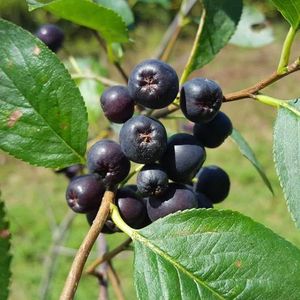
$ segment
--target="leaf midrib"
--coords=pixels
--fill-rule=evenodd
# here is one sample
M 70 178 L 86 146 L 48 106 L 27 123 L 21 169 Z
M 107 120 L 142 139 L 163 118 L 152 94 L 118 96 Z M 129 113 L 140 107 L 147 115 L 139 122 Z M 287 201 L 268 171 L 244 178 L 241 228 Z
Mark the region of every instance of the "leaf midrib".
M 47 121 L 36 109 L 35 107 L 27 97 L 22 93 L 20 88 L 17 85 L 11 78 L 8 74 L 7 71 L 6 73 L 2 67 L 0 68 L 2 71 L 10 81 L 15 87 L 17 91 L 21 94 L 22 98 L 28 102 L 26 103 L 29 103 L 31 107 L 40 118 L 47 124 L 50 129 L 54 134 L 54 135 L 58 137 L 58 139 L 62 141 L 66 146 L 68 148 L 72 151 L 70 152 L 76 155 L 80 160 L 80 162 L 84 162 L 84 157 L 77 152 L 72 146 L 68 144 L 66 140 L 62 139 L 64 138 L 58 134 Z M 23 54 L 20 50 L 16 45 L 9 35 L 7 35 L 11 42 L 14 46 L 19 52 L 23 59 L 23 61 L 25 64 L 26 66 L 26 61 L 24 58 Z M 5 102 L 9 104 L 11 104 L 10 103 L 4 100 L 3 101 Z
M 197 277 L 183 266 L 175 260 L 169 255 L 167 254 L 157 246 L 149 241 L 147 238 L 142 235 L 137 231 L 133 231 L 131 238 L 143 244 L 155 253 L 159 255 L 164 259 L 170 263 L 179 270 L 183 273 L 187 275 L 189 277 L 194 281 L 198 283 L 207 289 L 213 294 L 219 298 L 219 299 L 226 300 L 226 299 L 215 290 L 208 285 L 204 280 Z

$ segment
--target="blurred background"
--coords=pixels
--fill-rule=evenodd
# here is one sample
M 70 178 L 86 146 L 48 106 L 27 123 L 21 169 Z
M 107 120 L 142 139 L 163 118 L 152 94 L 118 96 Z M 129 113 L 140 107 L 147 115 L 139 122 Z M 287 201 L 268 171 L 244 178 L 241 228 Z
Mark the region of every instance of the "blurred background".
M 76 216 L 58 252 L 58 259 L 51 275 L 45 262 L 53 242 L 55 224 L 59 224 L 68 212 L 64 194 L 68 181 L 62 174 L 56 174 L 51 170 L 31 166 L 0 152 L 0 188 L 5 201 L 12 234 L 12 279 L 10 300 L 41 299 L 41 284 L 46 275 L 52 280 L 45 299 L 58 299 L 74 255 L 89 227 L 83 214 Z M 300 237 L 288 213 L 275 171 L 272 156 L 272 128 L 277 113 L 274 109 L 249 100 L 240 100 L 222 105 L 222 110 L 229 115 L 234 125 L 250 144 L 271 182 L 275 192 L 275 197 L 270 193 L 253 167 L 241 154 L 235 144 L 229 139 L 219 148 L 208 151 L 206 165 L 215 164 L 225 169 L 231 177 L 231 193 L 224 203 L 216 205 L 217 209 L 230 209 L 238 211 L 265 225 L 300 248 Z M 243 20 L 245 26 L 241 30 L 249 40 L 241 40 L 238 35 L 216 57 L 211 63 L 200 70 L 193 73 L 191 77 L 204 76 L 217 81 L 221 86 L 225 94 L 250 86 L 276 70 L 283 41 L 288 30 L 289 26 L 268 1 L 253 1 L 244 1 L 248 8 Z M 29 13 L 25 1 L 19 0 L 0 0 L 0 17 L 11 21 L 34 33 L 40 25 L 47 23 L 55 23 L 63 29 L 66 38 L 63 48 L 58 55 L 72 71 L 76 66 L 86 73 L 91 72 L 122 82 L 122 78 L 112 65 L 91 31 L 55 17 L 49 13 L 39 10 Z M 124 46 L 121 63 L 127 74 L 139 61 L 155 56 L 164 33 L 180 8 L 180 1 L 162 0 L 128 1 L 132 14 L 127 15 L 132 43 Z M 101 84 L 88 80 L 77 80 L 88 107 L 90 123 L 90 138 L 107 134 L 108 122 L 103 118 L 99 103 L 99 97 L 104 88 Z M 192 10 L 188 25 L 184 27 L 175 45 L 168 62 L 181 74 L 188 57 L 196 30 L 199 16 L 199 9 L 196 5 Z M 132 251 L 124 251 L 114 261 L 114 266 L 119 274 L 126 299 L 136 299 L 132 277 Z M 268 88 L 263 92 L 274 97 L 285 99 L 293 99 L 299 96 L 299 74 L 295 73 Z M 83 276 L 78 289 L 76 299 L 97 299 L 99 288 L 96 280 L 87 276 Z M 127 237 L 122 234 L 107 235 L 110 250 Z M 169 120 L 169 134 L 181 128 L 184 124 Z M 297 41 L 293 49 L 292 59 L 299 55 L 300 45 Z M 98 256 L 96 247 L 92 252 L 89 263 Z M 111 298 L 116 298 L 109 287 Z M 250 32 L 245 33 L 246 27 Z

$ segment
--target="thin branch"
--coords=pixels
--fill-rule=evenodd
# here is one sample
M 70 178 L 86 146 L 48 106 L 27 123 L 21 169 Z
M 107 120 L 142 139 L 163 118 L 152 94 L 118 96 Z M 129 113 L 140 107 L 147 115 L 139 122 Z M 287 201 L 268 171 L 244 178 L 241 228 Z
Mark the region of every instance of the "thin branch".
M 198 0 L 190 0 L 186 1 L 182 1 L 182 3 L 179 11 L 171 23 L 166 31 L 160 44 L 158 49 L 155 52 L 155 57 L 158 59 L 164 60 L 164 61 L 168 60 L 168 59 L 179 34 L 184 25 L 184 19 L 186 16 L 190 11 L 197 1 Z
M 254 85 L 245 89 L 232 93 L 226 94 L 225 97 L 224 102 L 228 102 L 247 98 L 251 98 L 251 95 L 255 95 L 256 94 L 261 90 L 265 88 L 275 82 L 289 75 L 290 74 L 300 70 L 300 62 L 298 58 L 294 63 L 290 64 L 286 69 L 286 72 L 282 74 L 278 74 L 277 71 L 273 72 L 270 76 L 260 81 Z
M 99 277 L 99 284 L 100 288 L 98 300 L 107 300 L 108 298 L 108 264 L 109 263 L 105 262 L 100 265 L 99 265 L 97 269 L 97 273 L 101 274 L 101 277 Z M 107 251 L 107 245 L 106 240 L 104 234 L 100 233 L 97 239 L 98 251 L 100 256 L 104 255 Z
M 115 293 L 117 299 L 120 300 L 125 300 L 124 294 L 121 286 L 120 281 L 117 274 L 112 265 L 112 263 L 110 260 L 108 263 L 107 274 L 110 282 Z
M 62 243 L 76 215 L 73 211 L 69 210 L 60 224 L 56 229 L 53 235 L 53 240 L 52 245 L 47 256 L 45 260 L 44 267 L 46 271 L 43 277 L 40 290 L 40 299 L 44 300 L 48 298 L 48 293 L 49 289 L 56 265 L 57 258 L 60 253 L 57 250 Z
M 84 265 L 95 241 L 100 233 L 110 212 L 110 207 L 111 203 L 113 203 L 115 195 L 113 191 L 106 191 L 102 200 L 102 203 L 95 219 L 90 229 L 84 239 L 75 257 L 70 270 L 63 290 L 60 297 L 60 300 L 69 300 L 73 299 L 81 276 Z
M 106 86 L 110 86 L 121 85 L 121 83 L 108 79 L 108 78 L 96 75 L 86 74 L 72 74 L 72 78 L 75 79 L 83 79 L 94 80 L 99 82 Z
M 102 264 L 103 262 L 111 260 L 114 257 L 121 252 L 126 249 L 128 245 L 132 242 L 131 238 L 129 238 L 127 239 L 117 247 L 111 251 L 106 253 L 101 257 L 95 260 L 87 269 L 85 273 L 88 274 L 93 274 L 98 265 Z

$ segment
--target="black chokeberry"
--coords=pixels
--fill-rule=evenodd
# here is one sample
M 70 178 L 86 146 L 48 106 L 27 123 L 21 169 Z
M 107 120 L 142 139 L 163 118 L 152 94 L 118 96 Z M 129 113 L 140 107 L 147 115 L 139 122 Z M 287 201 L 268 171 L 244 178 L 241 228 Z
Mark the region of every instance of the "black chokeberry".
M 151 220 L 154 221 L 167 215 L 182 210 L 190 209 L 198 207 L 198 202 L 194 193 L 194 192 L 182 185 L 174 183 L 170 183 L 167 192 L 161 197 L 149 197 L 148 199 L 147 208 L 148 214 Z
M 193 130 L 194 135 L 200 142 L 204 146 L 210 148 L 214 148 L 219 147 L 232 132 L 233 127 L 231 122 L 227 115 L 223 112 L 219 112 L 216 116 L 212 121 L 205 123 L 195 123 Z
M 176 97 L 179 90 L 179 82 L 178 77 L 175 71 L 172 67 L 165 63 L 161 61 L 153 59 L 149 59 L 142 62 L 135 67 L 130 76 L 128 84 L 128 88 L 131 96 L 136 102 L 146 107 L 156 109 L 165 107 L 172 103 Z
M 165 129 L 163 125 L 159 121 L 149 117 L 140 115 L 142 116 L 135 116 L 125 122 L 120 131 L 119 140 L 122 150 L 127 157 L 132 161 L 138 163 L 147 164 L 152 163 L 158 160 L 162 156 L 166 149 L 167 143 L 167 134 Z
M 110 234 L 118 232 L 122 232 L 121 231 L 114 223 L 111 219 L 107 219 L 101 231 L 103 233 Z M 86 214 L 86 218 L 90 226 L 92 226 L 94 219 L 95 219 L 98 212 L 98 209 L 91 211 Z
M 46 24 L 44 25 L 43 25 L 37 30 L 36 35 L 39 39 L 45 43 L 53 52 L 57 52 L 61 47 L 63 43 L 64 39 L 64 34 L 62 30 L 57 26 L 53 24 Z
M 196 176 L 197 181 L 194 184 L 194 191 L 197 192 L 202 193 L 208 197 L 213 203 L 218 203 L 224 200 L 228 196 L 230 188 L 230 180 L 228 174 L 224 170 L 219 167 L 215 166 L 207 166 L 200 169 Z
M 119 210 L 121 216 L 125 223 L 132 227 L 137 229 L 145 226 L 145 223 L 148 218 L 147 211 L 146 207 L 142 199 L 135 193 L 131 190 L 127 188 L 120 188 L 117 192 L 115 202 Z
M 130 163 L 129 161 L 122 151 L 119 144 L 111 140 L 103 139 L 94 144 L 89 151 L 87 157 L 88 167 L 91 172 L 99 174 L 105 185 L 108 186 L 114 185 L 120 182 L 125 179 L 128 174 L 130 170 Z
M 99 176 L 95 174 L 87 174 L 89 175 L 84 175 L 76 177 L 70 182 L 67 188 L 66 195 L 66 199 L 68 204 L 72 210 L 78 213 L 86 213 L 93 210 L 98 208 L 100 204 L 105 191 L 105 187 Z
M 180 107 L 186 118 L 193 122 L 206 122 L 211 121 L 215 117 L 219 110 L 221 106 L 223 99 L 223 94 L 221 89 L 217 83 L 211 80 L 204 78 L 195 78 L 186 82 L 181 89 L 180 96 Z
M 65 168 L 61 169 L 57 171 L 56 172 L 56 173 L 60 173 L 64 174 L 67 178 L 71 179 L 75 177 L 76 176 L 80 175 L 83 170 L 84 166 L 80 164 L 76 164 Z
M 114 86 L 105 90 L 101 96 L 100 100 L 101 106 L 105 115 L 109 121 L 116 123 L 123 123 L 132 117 L 134 110 L 134 101 L 130 96 L 127 87 L 121 86 Z
M 185 183 L 191 181 L 194 176 L 200 168 L 205 160 L 206 154 L 204 147 L 199 143 L 195 137 L 189 134 L 184 133 L 180 133 L 172 136 L 168 139 L 167 149 L 165 153 L 162 157 L 160 161 L 161 165 L 166 171 L 170 179 L 174 181 L 179 182 Z
M 168 188 L 168 176 L 164 169 L 158 164 L 148 164 L 150 165 L 145 165 L 138 174 L 137 177 L 137 186 L 139 193 L 143 196 L 159 196 L 166 192 Z

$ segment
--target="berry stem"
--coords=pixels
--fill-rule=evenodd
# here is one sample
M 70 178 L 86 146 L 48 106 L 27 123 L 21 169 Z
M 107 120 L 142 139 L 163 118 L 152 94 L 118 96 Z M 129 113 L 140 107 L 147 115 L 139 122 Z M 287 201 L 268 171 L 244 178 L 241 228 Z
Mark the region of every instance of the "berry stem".
M 81 276 L 84 265 L 92 248 L 106 221 L 110 211 L 110 205 L 114 202 L 115 192 L 107 190 L 105 193 L 102 200 L 102 203 L 95 219 L 90 229 L 84 239 L 74 259 L 70 270 L 63 290 L 60 297 L 60 300 L 69 300 L 73 299 Z
M 136 230 L 133 229 L 125 223 L 121 217 L 118 209 L 116 205 L 112 204 L 110 206 L 111 213 L 111 217 L 114 222 L 120 230 L 121 230 L 125 233 L 132 238 L 133 235 Z
M 200 20 L 197 32 L 193 45 L 188 61 L 185 67 L 182 75 L 180 79 L 180 85 L 181 85 L 185 82 L 192 71 L 193 69 L 193 65 L 195 61 L 197 55 L 197 51 L 200 45 L 200 40 L 204 25 L 206 16 L 206 11 L 204 7 L 204 5 L 202 9 L 202 14 Z
M 87 269 L 85 273 L 88 274 L 93 274 L 94 271 L 97 267 L 99 265 L 106 261 L 108 261 L 110 260 L 118 254 L 126 249 L 128 245 L 132 242 L 131 238 L 129 238 L 127 239 L 117 247 L 111 251 L 106 253 L 102 256 L 94 261 Z
M 279 74 L 283 74 L 287 71 L 287 67 L 289 62 L 290 57 L 291 49 L 297 30 L 292 26 L 291 26 L 288 32 L 284 42 L 280 58 L 279 64 L 277 69 L 277 73 Z

